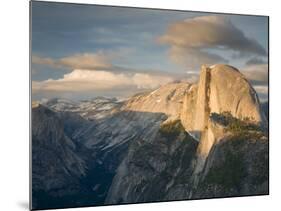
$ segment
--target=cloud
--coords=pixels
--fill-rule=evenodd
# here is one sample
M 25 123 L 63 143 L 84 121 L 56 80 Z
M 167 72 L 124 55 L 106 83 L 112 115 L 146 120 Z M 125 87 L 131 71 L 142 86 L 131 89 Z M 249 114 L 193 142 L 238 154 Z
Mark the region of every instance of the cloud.
M 191 70 L 193 71 L 188 70 L 190 71 L 186 71 L 185 73 L 187 74 L 180 80 L 183 82 L 185 81 L 189 83 L 197 83 L 199 79 L 199 74 L 200 72 L 196 70 L 196 71 Z
M 102 69 L 100 68 L 106 69 L 111 68 L 111 64 L 108 57 L 103 53 L 100 52 L 95 54 L 91 53 L 76 54 L 71 56 L 64 57 L 57 59 L 55 59 L 33 55 L 32 58 L 32 63 L 34 64 L 38 64 L 45 65 L 56 68 L 80 69 Z
M 265 64 L 266 63 L 264 59 L 258 57 L 254 57 L 250 59 L 246 62 L 246 65 L 252 65 L 261 64 Z
M 172 61 L 176 63 L 184 66 L 188 68 L 189 69 L 197 69 L 203 64 L 226 63 L 229 63 L 227 62 L 229 61 L 220 56 L 219 55 L 206 52 L 193 48 L 185 48 L 177 46 L 172 46 L 169 52 L 169 56 Z
M 246 62 L 247 65 L 243 68 L 241 68 L 241 71 L 250 82 L 258 94 L 260 100 L 263 101 L 268 101 L 268 79 L 269 75 L 268 70 L 268 64 L 266 63 L 260 63 L 260 61 L 258 60 L 252 60 L 252 62 Z
M 171 47 L 169 53 L 172 60 L 179 64 L 183 64 L 187 67 L 194 68 L 200 67 L 202 63 L 210 64 L 211 63 L 227 62 L 228 60 L 214 52 L 222 50 L 225 51 L 230 51 L 233 57 L 236 56 L 253 55 L 265 56 L 268 54 L 263 47 L 255 40 L 245 36 L 245 34 L 239 29 L 228 19 L 222 16 L 204 16 L 202 17 L 197 17 L 174 23 L 169 26 L 165 34 L 159 37 L 158 40 L 160 43 L 167 44 Z
M 262 64 L 256 64 L 246 65 L 243 69 L 242 67 L 241 71 L 245 76 L 248 80 L 250 80 L 253 85 L 264 84 L 268 85 L 268 79 L 269 75 L 268 70 L 268 64 L 266 63 Z
M 55 66 L 56 64 L 55 60 L 50 58 L 38 57 L 40 56 L 33 55 L 32 58 L 32 63 L 35 64 L 41 64 L 51 66 Z
M 173 81 L 173 78 L 168 76 L 148 74 L 149 73 L 117 73 L 108 71 L 84 70 L 76 69 L 70 73 L 66 74 L 61 78 L 56 80 L 50 79 L 43 81 L 32 81 L 32 92 L 35 93 L 53 92 L 57 94 L 60 92 L 67 92 L 80 93 L 92 91 L 93 92 L 97 91 L 100 92 L 109 92 L 113 91 L 120 90 L 120 92 L 128 90 L 133 91 L 138 90 L 151 89 L 156 88 L 162 85 Z
M 268 86 L 259 85 L 255 85 L 257 86 L 254 86 L 254 88 L 256 91 L 257 92 L 261 94 L 268 94 Z

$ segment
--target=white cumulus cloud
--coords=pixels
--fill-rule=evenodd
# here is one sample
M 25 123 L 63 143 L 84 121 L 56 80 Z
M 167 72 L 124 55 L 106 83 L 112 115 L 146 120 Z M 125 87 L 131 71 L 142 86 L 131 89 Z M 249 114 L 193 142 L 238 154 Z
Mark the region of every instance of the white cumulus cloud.
M 86 70 L 76 69 L 59 79 L 50 79 L 42 81 L 32 81 L 32 90 L 34 93 L 43 92 L 67 92 L 102 91 L 111 91 L 116 89 L 120 90 L 124 90 L 128 89 L 135 90 L 151 89 L 156 88 L 162 85 L 173 81 L 173 78 L 168 76 L 148 74 L 149 73 L 118 73 L 107 71 Z

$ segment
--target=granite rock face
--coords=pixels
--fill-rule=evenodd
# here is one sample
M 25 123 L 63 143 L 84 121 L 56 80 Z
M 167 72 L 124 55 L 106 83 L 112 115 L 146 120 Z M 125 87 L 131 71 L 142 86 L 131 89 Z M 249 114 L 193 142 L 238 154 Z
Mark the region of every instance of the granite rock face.
M 203 168 L 197 176 L 197 184 L 195 184 L 190 196 L 192 198 L 207 198 L 214 197 L 237 196 L 251 195 L 268 194 L 269 185 L 268 182 L 269 177 L 268 173 L 269 167 L 268 134 L 261 126 L 248 121 L 238 119 L 234 117 L 229 113 L 224 113 L 222 114 L 213 114 L 210 119 L 211 127 L 215 137 L 219 137 L 210 150 Z
M 65 134 L 63 124 L 58 115 L 51 110 L 41 105 L 37 105 L 33 104 L 32 113 L 32 176 L 32 198 L 33 208 L 36 208 L 37 206 L 48 207 L 48 203 L 44 200 L 53 198 L 62 199 L 77 194 L 80 190 L 80 178 L 85 176 L 86 172 L 86 164 L 82 158 L 77 153 L 76 146 L 70 138 Z
M 182 108 L 181 117 L 184 127 L 191 131 L 202 131 L 206 126 L 210 114 L 215 113 L 230 112 L 235 117 L 240 119 L 247 118 L 258 123 L 266 121 L 264 114 L 261 111 L 259 100 L 255 91 L 244 76 L 236 68 L 226 65 L 219 64 L 210 67 L 202 66 L 199 82 L 191 87 L 189 92 L 187 92 L 184 98 L 184 105 Z
M 188 83 L 170 83 L 159 88 L 151 92 L 146 93 L 138 94 L 129 99 L 123 108 L 125 110 L 141 112 L 159 113 L 163 113 L 167 116 L 169 120 L 174 120 L 180 117 L 181 110 L 183 102 L 183 98 L 185 94 L 192 85 Z
M 185 131 L 179 120 L 174 120 L 176 121 L 165 122 L 160 128 L 153 140 L 148 141 L 140 139 L 132 143 L 129 148 L 128 154 L 119 166 L 106 199 L 106 203 L 130 203 L 156 201 L 161 201 L 171 199 L 175 199 L 179 196 L 174 194 L 181 180 L 188 181 L 188 178 L 191 178 L 193 166 L 192 160 L 195 155 L 198 142 Z M 184 192 L 185 193 L 189 192 L 190 188 L 187 181 Z
M 218 113 L 229 112 L 232 116 L 242 120 L 245 119 L 249 119 L 257 124 L 266 124 L 266 119 L 261 109 L 258 97 L 255 91 L 250 84 L 240 72 L 236 68 L 226 65 L 218 64 L 210 67 L 202 66 L 198 85 L 194 85 L 189 92 L 185 95 L 181 115 L 181 120 L 186 130 L 196 135 L 200 143 L 198 147 L 196 173 L 200 172 L 212 146 L 220 139 L 223 134 L 218 135 L 214 134 L 209 118 L 212 113 Z
M 205 181 L 206 176 L 213 169 L 216 162 L 230 162 L 221 168 L 227 172 L 231 169 L 231 161 L 227 161 L 230 156 L 226 153 L 220 156 L 215 153 L 231 147 L 232 140 L 244 139 L 241 145 L 244 149 L 237 149 L 237 153 L 233 150 L 234 157 L 241 153 L 239 156 L 246 154 L 248 148 L 252 146 L 253 154 L 261 152 L 261 156 L 267 154 L 267 139 L 262 137 L 263 141 L 257 140 L 258 145 L 252 145 L 248 139 L 256 139 L 251 133 L 263 133 L 260 126 L 267 123 L 261 110 L 259 101 L 256 93 L 249 83 L 239 71 L 233 67 L 226 65 L 215 65 L 210 67 L 202 66 L 198 84 L 188 84 L 181 86 L 181 95 L 177 95 L 177 100 L 171 103 L 177 110 L 168 109 L 167 102 L 156 107 L 151 93 L 139 95 L 130 102 L 128 108 L 135 111 L 140 110 L 148 112 L 161 111 L 170 117 L 160 125 L 157 135 L 144 140 L 138 140 L 130 145 L 128 154 L 118 168 L 105 203 L 132 203 L 136 202 L 199 198 L 254 194 L 255 191 L 249 189 L 248 186 L 254 186 L 251 179 L 245 180 L 233 178 L 231 174 L 225 174 L 225 180 L 229 180 L 236 192 L 232 191 L 219 192 L 216 186 Z M 182 142 L 181 136 L 172 136 L 172 142 L 164 140 L 159 134 L 163 125 L 173 125 L 175 121 L 180 123 L 186 137 L 193 146 L 192 150 L 186 150 L 181 157 L 177 157 L 178 163 L 174 170 L 168 168 L 173 157 L 179 153 L 177 150 L 165 158 L 165 154 L 168 150 L 162 145 L 176 146 Z M 248 134 L 241 138 L 236 131 L 227 131 L 226 126 L 217 121 L 218 116 L 225 113 L 230 116 L 235 123 L 244 124 L 246 122 L 260 127 L 257 131 L 251 131 L 251 127 L 243 131 Z M 255 186 L 256 193 L 267 193 L 266 179 L 267 169 L 265 168 L 260 173 L 264 175 L 262 184 Z M 254 161 L 249 158 L 248 163 L 241 163 L 251 170 Z M 235 182 L 231 183 L 232 180 L 239 180 L 240 189 L 238 190 Z M 262 157 L 259 162 L 267 162 L 268 158 Z M 208 187 L 209 193 L 204 195 L 204 187 Z M 180 164 L 184 156 L 185 167 Z M 154 159 L 150 154 L 156 155 Z M 169 128 L 173 132 L 173 126 Z M 223 141 L 223 146 L 219 143 Z M 172 84 L 170 87 L 176 86 Z M 155 194 L 152 190 L 156 190 Z
M 255 91 L 242 74 L 234 67 L 219 64 L 210 67 L 202 66 L 199 82 L 195 84 L 183 83 L 173 83 L 167 84 L 151 92 L 141 93 L 122 101 L 101 98 L 85 102 L 75 103 L 64 100 L 55 100 L 44 104 L 52 109 L 39 105 L 34 105 L 33 112 L 33 153 L 35 174 L 35 191 L 42 184 L 48 188 L 49 193 L 60 194 L 67 196 L 71 193 L 66 187 L 79 193 L 66 202 L 65 207 L 78 205 L 78 200 L 84 205 L 94 205 L 172 200 L 260 194 L 268 194 L 268 146 L 267 121 L 260 107 L 259 100 Z M 52 154 L 54 159 L 50 159 L 43 156 L 39 157 L 46 152 Z M 50 170 L 48 166 L 64 166 L 61 168 Z M 76 185 L 83 188 L 76 189 Z

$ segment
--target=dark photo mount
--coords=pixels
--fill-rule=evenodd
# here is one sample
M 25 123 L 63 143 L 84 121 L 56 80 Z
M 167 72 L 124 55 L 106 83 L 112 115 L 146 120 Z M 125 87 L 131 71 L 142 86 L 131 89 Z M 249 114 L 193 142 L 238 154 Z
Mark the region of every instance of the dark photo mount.
M 113 205 L 248 196 L 269 195 L 269 16 L 142 8 L 39 1 L 30 1 L 30 90 L 31 94 L 30 111 L 30 206 L 31 210 Z

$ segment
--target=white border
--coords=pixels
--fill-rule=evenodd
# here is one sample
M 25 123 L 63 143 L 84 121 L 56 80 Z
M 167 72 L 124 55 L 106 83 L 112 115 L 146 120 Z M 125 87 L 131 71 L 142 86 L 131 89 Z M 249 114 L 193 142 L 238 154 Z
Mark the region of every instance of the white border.
M 1 130 L 0 165 L 1 169 L 0 186 L 0 197 L 1 201 L 0 206 L 0 210 L 27 210 L 28 202 L 28 183 L 29 179 L 28 170 L 28 160 L 29 120 L 29 56 L 28 52 L 29 46 L 29 4 L 28 0 L 7 0 L 1 2 L 1 51 L 0 73 L 1 99 L 1 114 L 0 118 Z M 262 210 L 281 210 L 279 201 L 280 197 L 281 179 L 279 163 L 281 146 L 280 145 L 281 141 L 279 133 L 281 132 L 279 120 L 281 107 L 280 102 L 280 73 L 281 69 L 280 60 L 280 40 L 281 36 L 280 31 L 280 8 L 277 0 L 257 1 L 233 0 L 234 1 L 216 0 L 175 0 L 171 1 L 157 0 L 97 0 L 93 1 L 87 0 L 67 0 L 67 2 L 86 3 L 155 8 L 189 10 L 264 15 L 270 15 L 270 115 L 271 119 L 270 124 L 270 196 L 251 197 L 189 201 L 131 205 L 90 208 L 67 209 L 70 210 L 88 210 L 93 209 L 106 211 L 111 210 L 129 211 L 133 210 L 153 210 L 157 209 L 168 210 L 207 210 L 226 211 L 253 210 L 257 211 Z

